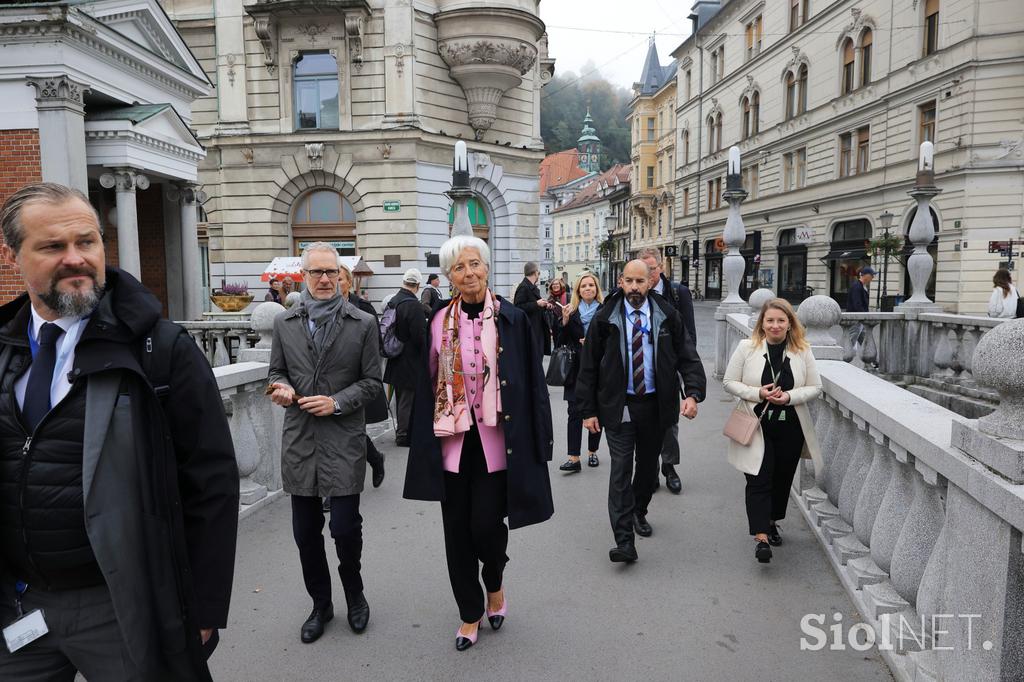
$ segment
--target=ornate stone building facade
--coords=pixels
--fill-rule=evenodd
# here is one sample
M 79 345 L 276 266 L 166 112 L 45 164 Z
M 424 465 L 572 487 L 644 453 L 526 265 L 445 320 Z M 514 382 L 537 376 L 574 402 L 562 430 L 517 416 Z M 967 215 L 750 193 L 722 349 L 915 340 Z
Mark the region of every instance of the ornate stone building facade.
M 208 78 L 156 0 L 99 0 L 82 2 L 27 3 L 0 6 L 0 110 L 0 202 L 26 183 L 43 180 L 65 184 L 86 192 L 100 216 L 108 262 L 134 274 L 162 300 L 166 313 L 177 319 L 198 317 L 203 305 L 201 249 L 197 234 L 198 201 L 203 197 L 197 187 L 198 165 L 206 154 L 192 131 L 192 102 L 212 91 Z M 22 292 L 21 280 L 8 268 L 0 268 L 0 296 L 5 302 Z
M 885 234 L 883 214 L 891 216 L 890 233 L 901 241 L 889 261 L 887 291 L 892 296 L 909 294 L 904 268 L 906 235 L 917 205 L 906 193 L 914 183 L 920 143 L 927 140 L 935 144 L 936 185 L 943 191 L 932 201 L 937 237 L 930 250 L 938 260 L 929 295 L 951 312 L 984 314 L 994 271 L 1005 258 L 989 251 L 989 241 L 1021 240 L 1024 217 L 1024 56 L 1019 35 L 1024 28 L 1024 6 L 1020 2 L 979 0 L 920 0 L 895 4 L 878 0 L 764 2 L 756 0 L 732 0 L 721 4 L 704 0 L 693 5 L 697 31 L 672 53 L 678 63 L 677 149 L 690 147 L 678 156 L 675 185 L 676 241 L 696 249 L 689 283 L 714 299 L 721 293 L 721 238 L 727 211 L 722 196 L 729 146 L 738 145 L 742 151 L 744 184 L 749 196 L 743 207 L 749 238 L 742 251 L 748 263 L 743 289 L 764 285 L 797 302 L 811 292 L 832 295 L 842 304 L 855 271 L 869 263 L 881 272 L 883 253 L 869 242 Z M 873 310 L 882 284 L 877 277 L 870 296 Z
M 495 0 L 487 3 L 441 0 L 161 0 L 217 90 L 196 104 L 194 125 L 207 152 L 199 177 L 210 199 L 204 206 L 209 245 L 211 280 L 245 280 L 255 287 L 265 266 L 274 256 L 297 254 L 305 243 L 318 239 L 334 243 L 343 255 L 359 255 L 369 271 L 360 284 L 374 303 L 398 287 L 402 272 L 409 267 L 436 272 L 438 249 L 449 233 L 451 201 L 443 194 L 450 186 L 453 145 L 459 137 L 469 143 L 476 232 L 492 247 L 492 283 L 504 293 L 521 278 L 521 264 L 538 253 L 538 166 L 544 149 L 540 134 L 540 89 L 554 73 L 536 0 Z

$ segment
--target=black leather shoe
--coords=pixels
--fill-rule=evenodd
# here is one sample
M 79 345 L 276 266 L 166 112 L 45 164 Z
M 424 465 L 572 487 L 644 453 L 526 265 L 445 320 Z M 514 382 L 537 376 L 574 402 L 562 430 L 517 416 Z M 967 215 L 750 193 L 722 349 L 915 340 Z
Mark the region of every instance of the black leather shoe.
M 653 532 L 652 526 L 646 521 L 646 515 L 637 513 L 638 514 L 634 514 L 634 528 L 637 534 L 643 537 L 650 537 Z
M 596 453 L 591 453 L 588 458 L 588 467 L 599 467 L 599 461 L 598 457 Z
M 760 563 L 769 563 L 772 557 L 772 550 L 768 543 L 761 541 L 759 541 L 756 546 L 755 552 L 755 556 Z
M 578 459 L 577 461 L 568 460 L 560 466 L 558 470 L 565 472 L 576 473 L 581 472 L 582 468 L 581 463 Z
M 634 544 L 626 544 L 628 545 L 618 546 L 609 551 L 609 557 L 612 562 L 621 563 L 631 563 L 637 561 L 638 557 Z
M 396 435 L 395 444 L 398 447 L 410 447 L 410 440 L 408 434 L 403 434 L 401 435 Z
M 324 633 L 324 624 L 333 619 L 334 614 L 333 609 L 333 605 L 329 603 L 324 609 L 314 608 L 307 620 L 303 624 L 300 631 L 300 638 L 303 643 L 311 643 L 317 640 Z
M 362 633 L 366 628 L 368 624 L 370 613 L 368 604 L 362 591 L 352 595 L 345 594 L 348 606 L 347 620 L 352 630 L 356 633 Z
M 662 470 L 665 477 L 667 489 L 674 494 L 679 494 L 682 488 L 680 479 L 673 466 L 669 465 Z
M 779 527 L 775 524 L 770 525 L 767 535 L 768 537 L 768 543 L 772 546 L 779 546 L 784 542 L 779 532 Z
M 368 455 L 368 463 L 372 471 L 372 484 L 374 488 L 379 488 L 383 481 L 385 476 L 384 460 L 385 458 L 384 453 L 376 450 L 376 455 L 372 457 Z

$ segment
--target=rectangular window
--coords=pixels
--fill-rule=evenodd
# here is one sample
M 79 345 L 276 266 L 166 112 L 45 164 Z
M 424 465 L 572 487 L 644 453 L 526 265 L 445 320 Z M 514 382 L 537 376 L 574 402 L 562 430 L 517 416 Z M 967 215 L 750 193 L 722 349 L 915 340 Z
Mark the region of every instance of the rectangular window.
M 647 136 L 646 141 L 651 142 L 655 141 L 655 120 L 652 116 L 647 119 Z
M 710 81 L 713 85 L 717 80 L 718 67 L 717 64 L 718 58 L 718 54 L 717 50 L 712 51 L 710 58 Z
M 719 69 L 718 78 L 720 80 L 724 78 L 725 74 L 724 45 L 718 48 L 719 55 L 718 64 Z
M 852 167 L 853 137 L 853 133 L 847 133 L 840 136 L 839 177 L 848 177 L 851 173 Z
M 857 172 L 862 173 L 867 172 L 869 167 L 869 127 L 865 126 L 857 130 Z
M 806 186 L 806 148 L 802 148 L 795 152 L 795 164 L 796 168 L 794 176 L 794 185 L 797 189 Z
M 758 193 L 758 183 L 759 179 L 758 166 L 754 163 L 741 170 L 742 181 L 744 189 L 748 192 L 748 199 L 757 199 Z
M 657 183 L 660 187 L 660 185 L 664 184 L 663 160 L 659 159 L 658 164 L 657 179 Z
M 802 7 L 801 22 L 806 24 L 810 17 L 810 0 L 802 0 L 801 5 Z
M 646 188 L 651 190 L 654 186 L 654 172 L 655 174 L 654 166 L 646 166 Z
M 575 223 L 575 235 L 580 235 L 580 221 L 577 220 Z
M 293 68 L 294 96 L 294 122 L 296 130 L 307 129 L 323 129 L 338 130 L 340 117 L 337 63 L 332 55 L 325 53 L 302 53 Z
M 785 192 L 794 189 L 794 171 L 795 167 L 794 162 L 794 153 L 787 153 L 783 155 L 783 159 L 782 190 Z
M 589 252 L 589 244 L 587 244 L 586 246 L 585 244 L 584 258 L 588 261 L 590 257 Z
M 870 30 L 866 30 L 862 39 L 861 48 L 861 87 L 865 86 L 871 83 L 872 53 L 873 34 Z
M 721 204 L 721 178 L 715 178 L 717 179 L 707 181 L 708 188 L 707 206 L 707 210 L 714 210 L 720 208 Z
M 924 104 L 919 107 L 919 143 L 927 141 L 935 143 L 936 111 L 936 101 L 933 100 Z
M 663 233 L 663 209 L 659 208 L 658 211 L 658 236 L 661 236 Z
M 551 259 L 551 247 L 545 247 L 544 256 L 546 261 Z
M 564 238 L 565 236 L 565 226 L 563 222 L 561 225 L 560 223 L 560 237 Z
M 580 261 L 580 247 L 577 243 L 577 245 L 575 245 L 575 255 L 576 261 Z
M 589 219 L 585 219 L 585 234 L 588 235 L 590 234 L 590 223 Z
M 682 202 L 683 212 L 684 217 L 689 215 L 690 191 L 688 187 L 683 189 L 683 198 Z
M 683 162 L 685 165 L 688 161 L 690 154 L 690 135 L 688 129 L 683 132 Z
M 688 102 L 692 97 L 692 74 L 690 69 L 685 70 L 685 97 Z
M 800 4 L 801 0 L 790 0 L 789 27 L 789 31 L 792 32 L 796 30 L 799 26 L 800 12 Z
M 545 226 L 545 238 L 551 238 L 551 230 L 550 226 Z
M 748 61 L 756 56 L 760 53 L 763 33 L 763 26 L 762 15 L 758 15 L 756 18 L 746 25 L 746 58 Z
M 939 22 L 939 0 L 926 0 L 925 7 L 925 23 L 924 46 L 923 55 L 926 56 L 934 53 L 937 49 Z

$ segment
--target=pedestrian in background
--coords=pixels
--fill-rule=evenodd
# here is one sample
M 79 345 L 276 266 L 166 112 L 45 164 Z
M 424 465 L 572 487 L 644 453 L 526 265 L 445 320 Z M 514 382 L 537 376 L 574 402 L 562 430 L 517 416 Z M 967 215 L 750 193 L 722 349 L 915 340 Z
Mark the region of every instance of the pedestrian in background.
M 524 278 L 516 289 L 514 296 L 514 305 L 520 308 L 526 315 L 536 341 L 543 355 L 550 355 L 551 345 L 550 327 L 545 312 L 551 305 L 547 299 L 543 298 L 537 285 L 540 277 L 540 270 L 536 263 L 531 261 L 524 264 Z
M 633 530 L 645 538 L 654 531 L 646 518 L 657 475 L 657 464 L 666 432 L 681 414 L 689 419 L 697 416 L 697 403 L 704 399 L 706 388 L 705 372 L 695 346 L 687 333 L 678 311 L 659 295 L 649 291 L 651 269 L 643 260 L 632 260 L 624 267 L 622 289 L 607 298 L 591 323 L 583 347 L 576 388 L 576 396 L 585 426 L 591 433 L 606 430 L 611 462 L 608 500 L 609 514 L 616 544 L 608 553 L 612 562 L 632 562 L 637 560 Z
M 545 521 L 553 512 L 547 465 L 552 453 L 552 428 L 549 402 L 538 345 L 523 311 L 493 293 L 488 285 L 491 252 L 481 239 L 458 235 L 445 242 L 440 249 L 440 266 L 457 291 L 453 299 L 435 313 L 429 325 L 426 370 L 418 375 L 404 496 L 408 499 L 440 501 L 449 577 L 462 622 L 455 636 L 456 650 L 463 651 L 476 643 L 480 624 L 485 613 L 493 630 L 499 630 L 509 612 L 503 581 L 509 530 Z M 487 596 L 480 589 L 481 576 Z
M 387 308 L 393 311 L 393 335 L 403 345 L 398 355 L 388 358 L 383 380 L 397 391 L 396 404 L 397 422 L 395 440 L 397 447 L 409 447 L 409 426 L 412 412 L 417 372 L 422 361 L 423 344 L 426 336 L 426 321 L 418 294 L 419 287 L 422 276 L 418 269 L 410 268 L 403 275 L 402 285 L 389 302 Z M 385 323 L 389 317 L 386 311 Z
M 438 287 L 440 282 L 439 277 L 436 273 L 432 273 L 427 276 L 425 285 L 421 293 L 420 299 L 427 319 L 431 317 L 435 307 L 439 304 L 443 297 Z
M 674 283 L 665 276 L 663 266 L 663 258 L 659 249 L 653 248 L 644 248 L 638 255 L 651 269 L 650 289 L 664 298 L 680 313 L 685 330 L 690 336 L 695 346 L 697 345 L 697 333 L 692 298 L 688 288 L 683 284 Z M 679 428 L 678 422 L 670 427 L 666 433 L 661 453 L 661 474 L 665 477 L 667 489 L 675 495 L 681 492 L 681 480 L 675 468 L 680 461 Z M 655 488 L 659 487 L 660 483 L 656 473 Z
M 573 288 L 570 303 L 562 309 L 554 332 L 556 345 L 566 345 L 575 351 L 574 363 L 565 384 L 563 396 L 567 404 L 567 442 L 568 460 L 558 468 L 562 471 L 572 473 L 580 472 L 582 468 L 580 460 L 582 440 L 583 424 L 575 393 L 580 357 L 585 336 L 604 299 L 597 276 L 584 270 L 577 278 Z M 597 454 L 601 438 L 601 432 L 588 432 L 588 467 L 596 467 L 600 464 Z
M 846 312 L 855 313 L 869 313 L 869 288 L 877 271 L 869 266 L 865 266 L 859 271 L 858 276 L 851 284 L 848 291 Z M 859 322 L 851 326 L 848 333 L 851 347 L 856 348 L 856 346 L 863 343 L 865 328 L 863 324 Z
M 760 418 L 759 428 L 747 446 L 729 440 L 728 461 L 745 474 L 747 483 L 745 495 L 749 532 L 756 539 L 755 556 L 760 563 L 768 563 L 772 556 L 771 546 L 782 545 L 782 540 L 777 522 L 786 516 L 792 482 L 801 457 L 812 458 L 818 472 L 821 468 L 821 457 L 812 419 L 807 404 L 821 395 L 822 387 L 815 361 L 801 324 L 788 301 L 777 297 L 764 305 L 749 339 L 741 340 L 731 358 L 724 377 L 724 390 L 740 399 L 740 407 Z
M 281 293 L 282 285 L 281 280 L 276 279 L 272 279 L 269 284 L 270 288 L 268 292 L 265 296 L 264 301 L 273 302 L 283 305 L 284 299 Z
M 90 680 L 211 680 L 207 661 L 217 643 L 217 630 L 227 626 L 234 567 L 240 483 L 232 440 L 219 389 L 208 361 L 184 328 L 161 318 L 161 302 L 129 273 L 107 266 L 99 216 L 81 191 L 52 183 L 36 183 L 14 191 L 0 210 L 3 261 L 19 275 L 27 292 L 0 308 L 0 551 L 0 626 L 37 632 L 12 653 L 0 644 L 0 680 L 74 680 L 77 671 Z
M 302 264 L 307 287 L 298 305 L 275 318 L 269 373 L 273 403 L 286 408 L 282 438 L 281 467 L 284 491 L 291 495 L 293 533 L 298 550 L 306 589 L 313 601 L 313 610 L 299 630 L 302 643 L 315 642 L 323 633 L 325 624 L 333 619 L 332 583 L 324 546 L 322 497 L 330 497 L 330 534 L 334 540 L 348 611 L 348 622 L 354 633 L 366 630 L 370 614 L 361 577 L 362 525 L 359 502 L 365 479 L 366 457 L 365 409 L 382 390 L 378 330 L 374 318 L 346 300 L 337 286 L 343 270 L 337 251 L 326 242 L 316 242 L 303 249 Z
M 1016 318 L 1017 314 L 1019 292 L 1012 282 L 1011 273 L 1006 268 L 999 268 L 993 278 L 994 288 L 988 306 L 988 316 L 995 318 Z

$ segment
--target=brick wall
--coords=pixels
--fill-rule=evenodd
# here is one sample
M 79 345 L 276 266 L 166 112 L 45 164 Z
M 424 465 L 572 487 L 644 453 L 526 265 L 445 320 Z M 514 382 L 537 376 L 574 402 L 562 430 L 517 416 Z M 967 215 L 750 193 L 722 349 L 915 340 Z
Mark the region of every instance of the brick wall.
M 38 129 L 21 129 L 19 130 L 0 130 L 0 205 L 18 189 L 28 183 L 41 181 L 40 155 Z M 13 269 L 6 265 L 0 263 L 0 304 L 8 302 L 22 293 L 24 289 L 20 279 Z

